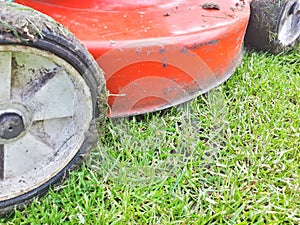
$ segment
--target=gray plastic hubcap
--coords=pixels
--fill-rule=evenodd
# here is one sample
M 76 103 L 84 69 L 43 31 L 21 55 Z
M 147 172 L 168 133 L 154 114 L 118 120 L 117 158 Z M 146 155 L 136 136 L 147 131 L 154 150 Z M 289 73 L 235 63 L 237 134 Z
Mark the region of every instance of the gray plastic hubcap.
M 292 1 L 288 1 L 282 13 L 278 28 L 278 39 L 283 46 L 286 46 L 294 44 L 300 37 L 300 0 L 290 0 Z

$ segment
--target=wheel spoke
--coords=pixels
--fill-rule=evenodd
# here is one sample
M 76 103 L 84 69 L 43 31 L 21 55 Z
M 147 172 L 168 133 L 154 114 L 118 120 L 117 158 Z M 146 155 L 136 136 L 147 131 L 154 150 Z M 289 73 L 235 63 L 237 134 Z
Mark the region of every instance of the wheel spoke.
M 37 79 L 32 80 L 28 86 L 22 94 L 22 98 L 25 102 L 26 101 L 31 98 L 34 94 L 41 90 L 41 88 L 45 86 L 54 76 L 62 70 L 61 68 L 57 67 L 58 68 L 54 68 L 52 71 L 46 72 L 39 77 L 35 78 Z
M 3 180 L 4 176 L 4 145 L 2 144 L 0 144 L 0 180 Z
M 59 149 L 66 141 L 72 137 L 78 132 L 78 128 L 73 126 L 74 122 L 71 117 L 63 117 L 65 118 L 49 119 L 50 120 L 37 121 L 33 123 L 30 129 L 31 134 L 35 136 L 36 138 L 41 139 L 42 139 L 50 145 L 55 149 Z M 47 137 L 47 140 L 45 140 L 45 137 Z
M 68 76 L 64 71 L 60 71 L 55 77 L 51 79 L 42 87 L 38 89 L 31 99 L 28 100 L 28 105 L 34 110 L 33 114 L 33 121 L 35 121 L 58 118 L 69 117 L 73 116 L 73 107 L 75 96 L 75 92 L 74 87 L 72 82 Z
M 10 100 L 11 84 L 11 53 L 9 52 L 1 52 L 0 55 L 0 102 L 3 101 L 8 101 Z
M 13 143 L 7 144 L 5 146 L 5 157 L 4 155 L 5 168 L 4 172 L 5 178 L 21 177 L 25 173 L 32 171 L 40 171 L 41 167 L 47 165 L 51 157 L 55 154 L 55 150 L 50 146 L 46 144 L 43 140 L 37 138 L 31 134 L 27 133 L 24 137 Z

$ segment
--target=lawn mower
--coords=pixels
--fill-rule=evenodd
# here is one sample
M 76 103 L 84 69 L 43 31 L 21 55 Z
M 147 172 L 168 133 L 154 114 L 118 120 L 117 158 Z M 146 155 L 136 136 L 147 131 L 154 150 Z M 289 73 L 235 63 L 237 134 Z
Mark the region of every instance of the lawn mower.
M 97 127 L 104 117 L 125 117 L 160 110 L 186 102 L 226 81 L 233 73 L 241 61 L 243 53 L 243 42 L 251 48 L 276 53 L 292 48 L 299 41 L 300 31 L 300 0 L 255 0 L 250 3 L 246 0 L 122 0 L 15 0 L 14 3 L 1 0 L 0 5 L 0 203 L 0 213 L 4 214 L 16 207 L 21 207 L 59 181 L 81 156 L 92 148 L 97 140 Z

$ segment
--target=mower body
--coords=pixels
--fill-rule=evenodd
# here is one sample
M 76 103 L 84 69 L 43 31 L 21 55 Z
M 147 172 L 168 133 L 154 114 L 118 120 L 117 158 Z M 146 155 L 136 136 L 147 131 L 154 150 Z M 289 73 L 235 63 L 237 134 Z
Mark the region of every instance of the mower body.
M 84 1 L 68 0 L 16 0 L 15 2 L 28 6 L 48 15 L 70 30 L 87 48 L 104 72 L 108 94 L 109 111 L 107 116 L 114 117 L 120 117 L 139 114 L 164 109 L 187 101 L 201 94 L 206 92 L 220 84 L 230 77 L 241 60 L 242 54 L 243 41 L 250 13 L 249 4 L 246 0 L 219 0 L 212 2 L 205 0 L 134 0 L 129 1 L 121 0 L 88 0 Z

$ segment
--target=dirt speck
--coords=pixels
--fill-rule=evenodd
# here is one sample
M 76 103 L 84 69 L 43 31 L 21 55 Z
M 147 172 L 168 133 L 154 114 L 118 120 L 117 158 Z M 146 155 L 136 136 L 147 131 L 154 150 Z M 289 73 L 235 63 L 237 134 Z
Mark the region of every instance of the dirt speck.
M 216 10 L 220 10 L 220 8 L 219 4 L 212 2 L 207 2 L 209 3 L 205 3 L 202 5 L 200 6 L 204 9 L 209 9 Z

